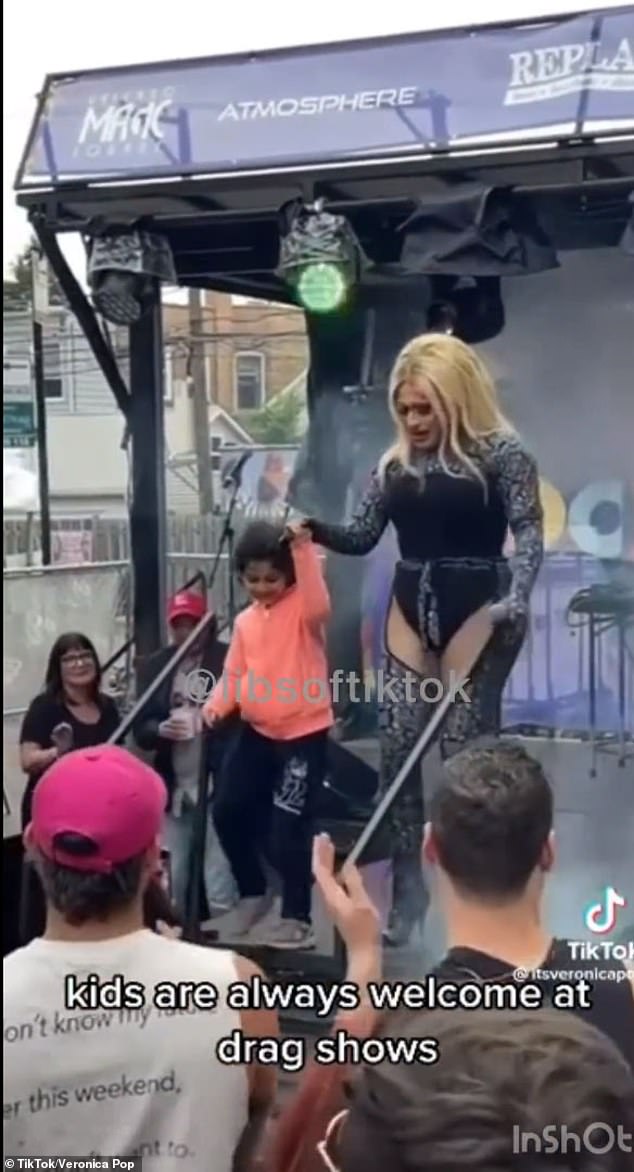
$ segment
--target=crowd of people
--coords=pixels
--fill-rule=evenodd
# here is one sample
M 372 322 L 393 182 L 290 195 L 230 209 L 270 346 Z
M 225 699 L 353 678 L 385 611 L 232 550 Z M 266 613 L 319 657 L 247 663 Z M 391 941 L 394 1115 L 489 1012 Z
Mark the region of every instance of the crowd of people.
M 229 1063 L 218 1048 L 222 1039 L 275 1040 L 280 1035 L 276 1012 L 268 1008 L 236 1008 L 230 989 L 251 984 L 260 971 L 236 952 L 188 944 L 145 926 L 144 898 L 158 867 L 167 790 L 156 773 L 125 750 L 112 746 L 78 750 L 53 763 L 35 790 L 27 843 L 46 896 L 46 932 L 4 961 L 4 1140 L 6 1153 L 143 1157 L 157 1172 L 183 1166 L 213 1172 L 254 1169 L 270 1172 L 384 1169 L 445 1172 L 464 1167 L 513 1171 L 529 1166 L 528 1152 L 553 1152 L 547 1167 L 624 1172 L 631 1168 L 634 1119 L 634 991 L 622 965 L 609 963 L 583 1003 L 554 1009 L 556 989 L 579 978 L 579 965 L 567 941 L 552 939 L 541 908 L 547 879 L 556 861 L 551 790 L 539 763 L 521 747 L 499 741 L 454 756 L 429 812 L 422 850 L 444 921 L 449 950 L 431 974 L 455 997 L 445 1008 L 405 1012 L 379 1010 L 369 991 L 381 983 L 383 951 L 378 917 L 356 868 L 337 876 L 332 841 L 316 838 L 311 866 L 325 906 L 348 949 L 345 980 L 361 991 L 357 1007 L 338 1011 L 332 1032 L 352 1038 L 435 1039 L 437 1061 L 309 1065 L 291 1102 L 274 1118 L 277 1079 L 274 1060 L 237 1050 Z M 520 970 L 542 990 L 542 1006 L 529 1009 L 461 1008 L 456 989 L 514 986 Z M 216 993 L 195 1004 L 196 988 Z M 596 1150 L 614 1137 L 597 1164 Z
M 407 346 L 396 361 L 389 391 L 398 439 L 379 464 L 354 521 L 342 528 L 306 518 L 282 529 L 260 521 L 247 528 L 236 547 L 236 567 L 249 598 L 225 649 L 201 595 L 185 590 L 169 602 L 171 643 L 142 667 L 141 688 L 166 673 L 132 729 L 139 753 L 108 744 L 119 722 L 114 704 L 100 691 L 100 665 L 93 646 L 82 634 L 64 634 L 52 649 L 45 688 L 28 709 L 21 735 L 21 760 L 27 779 L 23 808 L 29 941 L 4 959 L 4 1143 L 9 1156 L 138 1157 L 157 1172 L 185 1167 L 199 1172 L 373 1172 L 455 1172 L 460 1168 L 507 1172 L 533 1167 L 615 1172 L 631 1170 L 634 1123 L 634 989 L 624 963 L 605 960 L 583 996 L 557 997 L 581 977 L 572 942 L 553 937 L 543 916 L 543 895 L 556 861 L 552 791 L 540 764 L 524 748 L 499 738 L 502 690 L 526 634 L 530 594 L 543 554 L 537 467 L 498 408 L 493 383 L 475 352 L 453 337 L 426 335 Z M 361 555 L 372 548 L 390 522 L 401 545 L 386 630 L 379 795 L 384 793 L 430 720 L 433 705 L 423 700 L 425 679 L 470 675 L 442 730 L 443 780 L 425 807 L 420 772 L 413 768 L 390 812 L 394 907 L 387 935 L 356 867 L 337 873 L 334 844 L 316 831 L 333 717 L 325 639 L 331 604 L 317 546 Z M 276 1115 L 277 1069 L 282 1063 L 278 1014 L 253 992 L 265 975 L 240 954 L 240 940 L 293 950 L 315 944 L 311 915 L 313 883 L 347 948 L 346 982 L 358 991 L 358 1001 L 338 1008 L 332 1028 L 337 1039 L 431 1041 L 431 1059 L 378 1061 L 364 1048 L 360 1063 L 310 1061 L 290 1102 Z M 447 933 L 445 955 L 419 985 L 419 1009 L 382 1009 L 375 996 L 383 980 L 384 945 L 405 942 L 428 904 L 429 885 Z M 232 916 L 232 948 L 206 948 L 177 938 L 187 899 L 200 776 L 211 778 L 203 876 L 208 916 L 218 926 Z M 161 893 L 162 848 L 169 848 L 175 913 Z M 529 1011 L 517 1008 L 511 996 L 527 981 L 538 991 Z M 424 1001 L 432 980 L 444 993 L 438 1009 Z M 501 555 L 509 527 L 516 543 L 510 566 Z M 189 653 L 170 671 L 173 648 L 187 641 Z M 215 687 L 203 698 L 193 682 L 214 677 Z M 481 991 L 495 989 L 502 1000 L 492 1007 Z

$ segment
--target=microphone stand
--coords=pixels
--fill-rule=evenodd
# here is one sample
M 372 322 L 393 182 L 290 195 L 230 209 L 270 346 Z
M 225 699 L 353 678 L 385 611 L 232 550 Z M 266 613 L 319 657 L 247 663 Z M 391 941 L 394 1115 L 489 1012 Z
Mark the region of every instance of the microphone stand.
M 209 809 L 209 739 L 215 734 L 203 728 L 199 767 L 193 832 L 189 850 L 186 914 L 183 937 L 186 941 L 200 943 L 201 897 L 204 881 L 206 844 Z M 233 517 L 241 484 L 241 473 L 237 470 L 227 476 L 225 487 L 231 485 L 231 492 L 214 564 L 210 576 L 210 590 L 216 577 L 225 545 L 227 549 L 229 564 L 228 603 L 228 624 L 232 626 L 236 613 L 233 565 L 235 531 L 233 523 Z
M 229 624 L 232 625 L 235 618 L 236 609 L 235 592 L 235 579 L 233 569 L 235 530 L 233 526 L 233 515 L 241 485 L 241 476 L 237 475 L 232 480 L 232 489 L 225 520 L 220 539 L 220 550 L 226 542 L 227 548 L 229 567 L 228 596 L 227 603 Z

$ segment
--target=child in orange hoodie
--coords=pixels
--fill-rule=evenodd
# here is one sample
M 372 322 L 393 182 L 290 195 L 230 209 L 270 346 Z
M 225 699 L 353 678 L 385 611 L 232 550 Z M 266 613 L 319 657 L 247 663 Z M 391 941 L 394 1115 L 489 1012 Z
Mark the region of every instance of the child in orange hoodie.
M 319 559 L 308 530 L 287 531 L 266 522 L 255 522 L 247 528 L 236 546 L 236 569 L 252 602 L 236 619 L 222 679 L 217 683 L 203 710 L 204 718 L 211 727 L 238 708 L 244 725 L 226 757 L 214 798 L 214 825 L 237 882 L 241 899 L 236 913 L 232 913 L 234 935 L 249 933 L 270 908 L 261 855 L 268 855 L 280 876 L 282 892 L 281 920 L 257 942 L 288 949 L 313 947 L 315 942 L 311 922 L 311 859 L 315 804 L 326 770 L 328 732 L 333 720 L 324 627 L 330 614 L 330 601 Z

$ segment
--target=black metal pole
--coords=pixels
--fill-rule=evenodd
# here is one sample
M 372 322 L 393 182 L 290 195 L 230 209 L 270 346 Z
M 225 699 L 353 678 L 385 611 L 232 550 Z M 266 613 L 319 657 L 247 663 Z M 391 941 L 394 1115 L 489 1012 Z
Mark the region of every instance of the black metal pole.
M 197 782 L 197 791 L 195 813 L 188 862 L 188 882 L 184 931 L 183 936 L 188 941 L 194 943 L 199 942 L 201 920 L 200 907 L 201 888 L 204 882 L 205 858 L 209 804 L 208 738 L 214 734 L 205 730 L 202 735 L 202 744 Z
M 48 459 L 43 337 L 43 328 L 33 307 L 32 317 L 33 368 L 35 389 L 36 429 L 39 492 L 39 504 L 41 532 L 42 565 L 50 565 L 52 560 L 51 537 L 50 493 Z
M 130 511 L 130 536 L 133 583 L 133 626 L 137 661 L 147 657 L 163 646 L 165 626 L 166 520 L 163 373 L 161 307 L 158 292 L 155 307 L 130 328 L 130 430 L 132 445 L 132 499 Z
M 213 731 L 204 730 L 203 741 L 199 770 L 194 830 L 191 841 L 188 869 L 189 880 L 184 939 L 194 943 L 200 939 L 200 894 L 204 882 L 205 856 L 209 803 L 208 737 L 213 736 Z M 233 482 L 226 518 L 221 534 L 212 579 L 216 576 L 225 543 L 228 551 L 229 563 L 228 618 L 230 626 L 236 617 L 233 565 L 233 540 L 234 536 L 233 517 L 240 485 L 239 475 Z
M 232 626 L 236 615 L 236 599 L 234 569 L 234 542 L 235 532 L 233 526 L 229 524 L 227 532 L 228 574 L 228 596 L 227 607 L 230 627 Z M 231 518 L 235 501 L 230 505 L 231 511 L 228 517 Z

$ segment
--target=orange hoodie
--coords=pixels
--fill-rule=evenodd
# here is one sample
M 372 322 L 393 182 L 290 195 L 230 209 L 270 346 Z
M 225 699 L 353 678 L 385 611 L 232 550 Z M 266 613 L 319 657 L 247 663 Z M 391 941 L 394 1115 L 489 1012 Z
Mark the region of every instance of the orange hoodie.
M 333 719 L 324 626 L 330 615 L 330 599 L 315 546 L 310 542 L 291 545 L 296 581 L 271 607 L 254 602 L 237 616 L 222 678 L 216 685 L 205 706 L 205 712 L 222 719 L 238 708 L 243 719 L 264 736 L 277 740 L 290 740 L 332 727 Z

